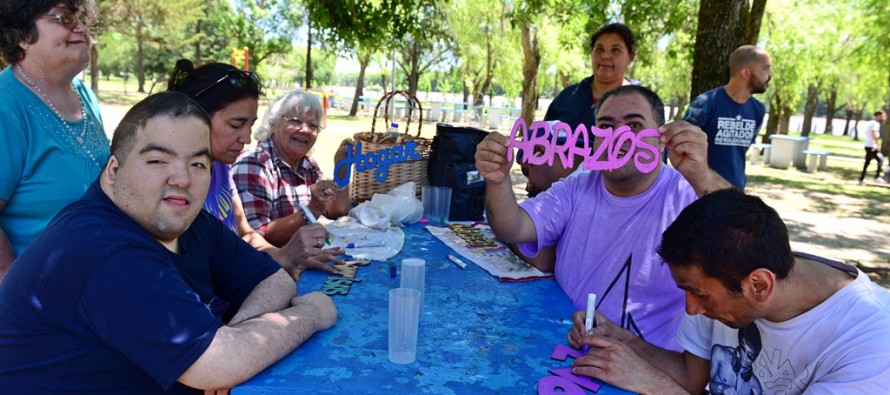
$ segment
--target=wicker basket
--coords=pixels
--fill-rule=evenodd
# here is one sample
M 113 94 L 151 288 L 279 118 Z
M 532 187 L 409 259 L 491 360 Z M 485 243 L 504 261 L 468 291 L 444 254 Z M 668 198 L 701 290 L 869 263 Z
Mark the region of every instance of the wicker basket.
M 367 169 L 361 172 L 356 171 L 354 163 L 352 179 L 350 186 L 350 197 L 353 203 L 357 204 L 371 199 L 375 193 L 385 194 L 398 186 L 408 182 L 414 182 L 416 187 L 415 193 L 419 200 L 423 185 L 430 185 L 427 172 L 428 162 L 432 140 L 420 137 L 423 115 L 421 104 L 417 98 L 405 91 L 395 91 L 389 93 L 380 99 L 375 109 L 370 132 L 358 132 L 353 137 L 355 142 L 361 142 L 363 153 L 373 152 L 403 144 L 408 141 L 413 141 L 417 143 L 414 153 L 420 154 L 421 158 L 396 164 L 390 166 L 387 177 L 384 182 L 379 182 L 375 177 L 375 172 L 378 168 Z M 380 107 L 385 102 L 383 116 L 388 126 L 391 118 L 389 113 L 390 103 L 397 94 L 403 96 L 408 99 L 406 104 L 408 117 L 404 135 L 388 135 L 384 133 L 375 133 L 376 123 Z M 414 111 L 418 111 L 418 120 L 417 135 L 412 137 L 409 133 L 411 116 Z

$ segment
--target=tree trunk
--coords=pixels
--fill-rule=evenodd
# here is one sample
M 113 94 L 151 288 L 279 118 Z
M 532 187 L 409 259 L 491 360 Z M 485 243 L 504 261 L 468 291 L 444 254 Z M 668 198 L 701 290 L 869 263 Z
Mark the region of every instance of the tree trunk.
M 843 132 L 844 137 L 845 136 L 850 136 L 851 134 L 850 128 L 850 124 L 855 112 L 853 110 L 849 108 L 845 110 L 845 124 Z
M 408 83 L 408 92 L 415 97 L 418 89 L 419 72 L 420 52 L 419 44 L 416 42 L 412 42 L 410 50 L 410 55 L 409 64 L 410 68 L 407 75 Z
M 360 70 L 356 84 L 355 94 L 352 105 L 350 109 L 349 116 L 356 116 L 358 107 L 358 102 L 360 97 L 363 96 L 363 90 L 365 74 L 366 69 L 370 61 L 371 55 L 371 51 L 367 51 L 365 55 L 360 58 Z
M 833 134 L 833 122 L 835 114 L 838 110 L 836 107 L 837 97 L 837 89 L 836 85 L 832 85 L 829 92 L 829 96 L 826 105 L 826 122 L 823 133 L 829 135 Z
M 818 84 L 810 83 L 808 86 L 808 91 L 805 103 L 803 125 L 802 124 L 801 136 L 805 137 L 809 136 L 812 129 L 812 121 L 818 101 L 818 96 L 819 88 Z
M 789 133 L 789 129 L 790 119 L 793 114 L 793 109 L 787 106 L 788 105 L 783 105 L 782 110 L 778 133 L 786 135 Z
M 694 98 L 706 91 L 723 85 L 729 80 L 728 58 L 730 53 L 744 43 L 746 26 L 746 19 L 749 13 L 747 0 L 701 0 L 698 17 L 698 27 L 694 51 L 691 92 L 690 97 Z
M 99 93 L 99 53 L 97 44 L 90 47 L 90 68 L 91 84 L 91 88 L 96 96 L 98 97 Z
M 141 93 L 145 93 L 144 85 L 145 85 L 144 53 L 144 39 L 141 26 L 138 25 L 136 39 L 137 37 L 137 70 L 138 92 Z
M 759 33 L 761 28 L 762 20 L 765 11 L 767 0 L 754 0 L 748 16 L 745 28 L 745 35 L 744 44 L 756 45 L 759 38 Z
M 859 137 L 858 134 L 859 130 L 858 125 L 864 114 L 864 107 L 858 110 L 855 119 L 854 127 L 854 131 L 853 138 L 854 136 L 854 141 L 859 141 Z
M 521 97 L 522 99 L 522 109 L 521 114 L 528 126 L 534 121 L 537 99 L 537 83 L 538 69 L 540 64 L 541 58 L 540 50 L 538 46 L 537 31 L 532 31 L 531 21 L 525 19 L 521 24 L 521 41 L 523 53 L 523 66 L 522 70 L 523 76 Z
M 381 73 L 381 84 L 382 88 L 383 96 L 386 96 L 388 92 L 387 89 L 388 84 L 387 83 L 387 74 L 383 73 Z
M 469 89 L 465 81 L 462 83 L 463 87 L 462 94 L 463 92 L 462 98 L 462 102 L 465 103 L 466 103 L 469 96 Z
M 307 18 L 309 22 L 307 26 L 308 27 L 306 60 L 305 74 L 304 89 L 308 90 L 312 88 L 311 87 L 313 76 L 311 59 L 312 37 L 311 15 L 307 10 Z
M 781 96 L 775 94 L 770 103 L 767 122 L 765 127 L 766 131 L 760 142 L 764 144 L 771 144 L 770 136 L 774 134 L 778 133 L 779 125 L 781 118 L 780 109 L 782 108 L 781 101 Z
M 672 119 L 675 121 L 681 120 L 685 112 L 685 109 L 689 103 L 689 97 L 684 94 L 678 98 L 677 103 L 677 111 L 675 115 Z

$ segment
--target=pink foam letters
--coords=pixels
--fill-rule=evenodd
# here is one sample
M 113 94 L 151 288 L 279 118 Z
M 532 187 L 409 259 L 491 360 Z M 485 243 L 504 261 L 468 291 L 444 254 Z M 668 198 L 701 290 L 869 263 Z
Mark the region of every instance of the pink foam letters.
M 570 125 L 563 122 L 557 122 L 552 127 L 552 133 L 528 133 L 551 127 L 544 121 L 534 121 L 529 129 L 524 119 L 520 118 L 515 122 L 510 134 L 507 156 L 508 161 L 513 161 L 513 148 L 523 150 L 522 163 L 553 166 L 557 157 L 564 168 L 570 168 L 573 164 L 576 156 L 584 157 L 583 167 L 588 170 L 613 170 L 623 167 L 632 159 L 635 167 L 642 173 L 649 173 L 655 170 L 660 159 L 658 147 L 643 140 L 647 138 L 656 137 L 660 135 L 657 129 L 645 129 L 635 133 L 626 125 L 613 130 L 612 128 L 601 129 L 591 125 L 589 130 L 597 140 L 592 148 L 588 138 L 588 128 L 580 123 L 573 132 Z M 561 144 L 557 141 L 561 130 L 568 138 Z M 620 155 L 620 151 L 627 143 L 628 147 L 624 155 Z M 536 147 L 542 147 L 543 151 L 535 152 Z M 574 143 L 582 140 L 581 147 Z M 591 156 L 591 148 L 595 149 Z
M 548 372 L 557 376 L 547 376 L 538 381 L 538 395 L 548 395 L 585 394 L 583 388 L 596 392 L 600 389 L 600 385 L 595 382 L 590 378 L 573 374 L 571 368 L 562 368 L 558 369 L 552 369 Z M 582 351 L 571 348 L 561 344 L 557 344 L 551 354 L 550 358 L 562 361 L 566 361 L 567 357 L 578 358 L 584 355 Z

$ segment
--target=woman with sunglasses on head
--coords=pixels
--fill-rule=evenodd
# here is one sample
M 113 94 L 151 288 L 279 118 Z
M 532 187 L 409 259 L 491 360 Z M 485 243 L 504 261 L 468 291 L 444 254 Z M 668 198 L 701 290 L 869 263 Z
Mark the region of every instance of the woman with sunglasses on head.
M 197 101 L 211 117 L 211 155 L 213 162 L 211 169 L 211 185 L 203 208 L 216 216 L 230 229 L 238 234 L 247 242 L 259 250 L 267 252 L 295 278 L 305 269 L 313 268 L 334 273 L 334 269 L 325 262 L 345 263 L 333 255 L 344 253 L 341 249 L 322 249 L 324 243 L 319 244 L 317 240 L 324 240 L 328 233 L 319 225 L 304 228 L 288 239 L 277 248 L 269 243 L 248 224 L 229 169 L 250 139 L 251 128 L 257 118 L 258 101 L 262 89 L 258 76 L 252 72 L 240 70 L 230 65 L 219 63 L 207 64 L 197 68 L 188 60 L 183 59 L 178 61 L 168 83 L 168 90 L 185 93 Z
M 271 105 L 254 137 L 259 141 L 257 145 L 241 154 L 232 169 L 233 177 L 244 206 L 244 211 L 251 226 L 266 237 L 269 242 L 276 245 L 286 240 L 298 229 L 313 220 L 301 212 L 300 205 L 306 205 L 315 219 L 321 216 L 334 219 L 347 214 L 350 206 L 348 188 L 340 188 L 332 181 L 324 179 L 318 164 L 308 155 L 322 130 L 321 122 L 324 117 L 323 109 L 317 96 L 298 90 L 286 94 Z M 344 139 L 334 157 L 334 164 L 346 158 L 347 146 L 352 144 L 352 139 Z
M 109 145 L 99 113 L 97 99 L 83 82 L 74 78 L 89 64 L 92 39 L 90 29 L 96 26 L 97 8 L 94 0 L 0 0 L 0 52 L 9 66 L 0 73 L 0 203 L 0 282 L 13 261 L 44 228 L 58 211 L 81 196 L 98 176 L 109 156 Z

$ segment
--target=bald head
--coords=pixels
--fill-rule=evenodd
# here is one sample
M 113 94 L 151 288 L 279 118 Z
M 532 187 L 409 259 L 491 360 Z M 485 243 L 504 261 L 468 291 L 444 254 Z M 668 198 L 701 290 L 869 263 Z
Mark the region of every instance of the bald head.
M 729 61 L 730 75 L 733 76 L 737 75 L 741 70 L 747 67 L 751 67 L 760 63 L 764 57 L 768 57 L 768 53 L 764 50 L 758 47 L 751 45 L 743 45 L 735 50 L 730 54 Z

